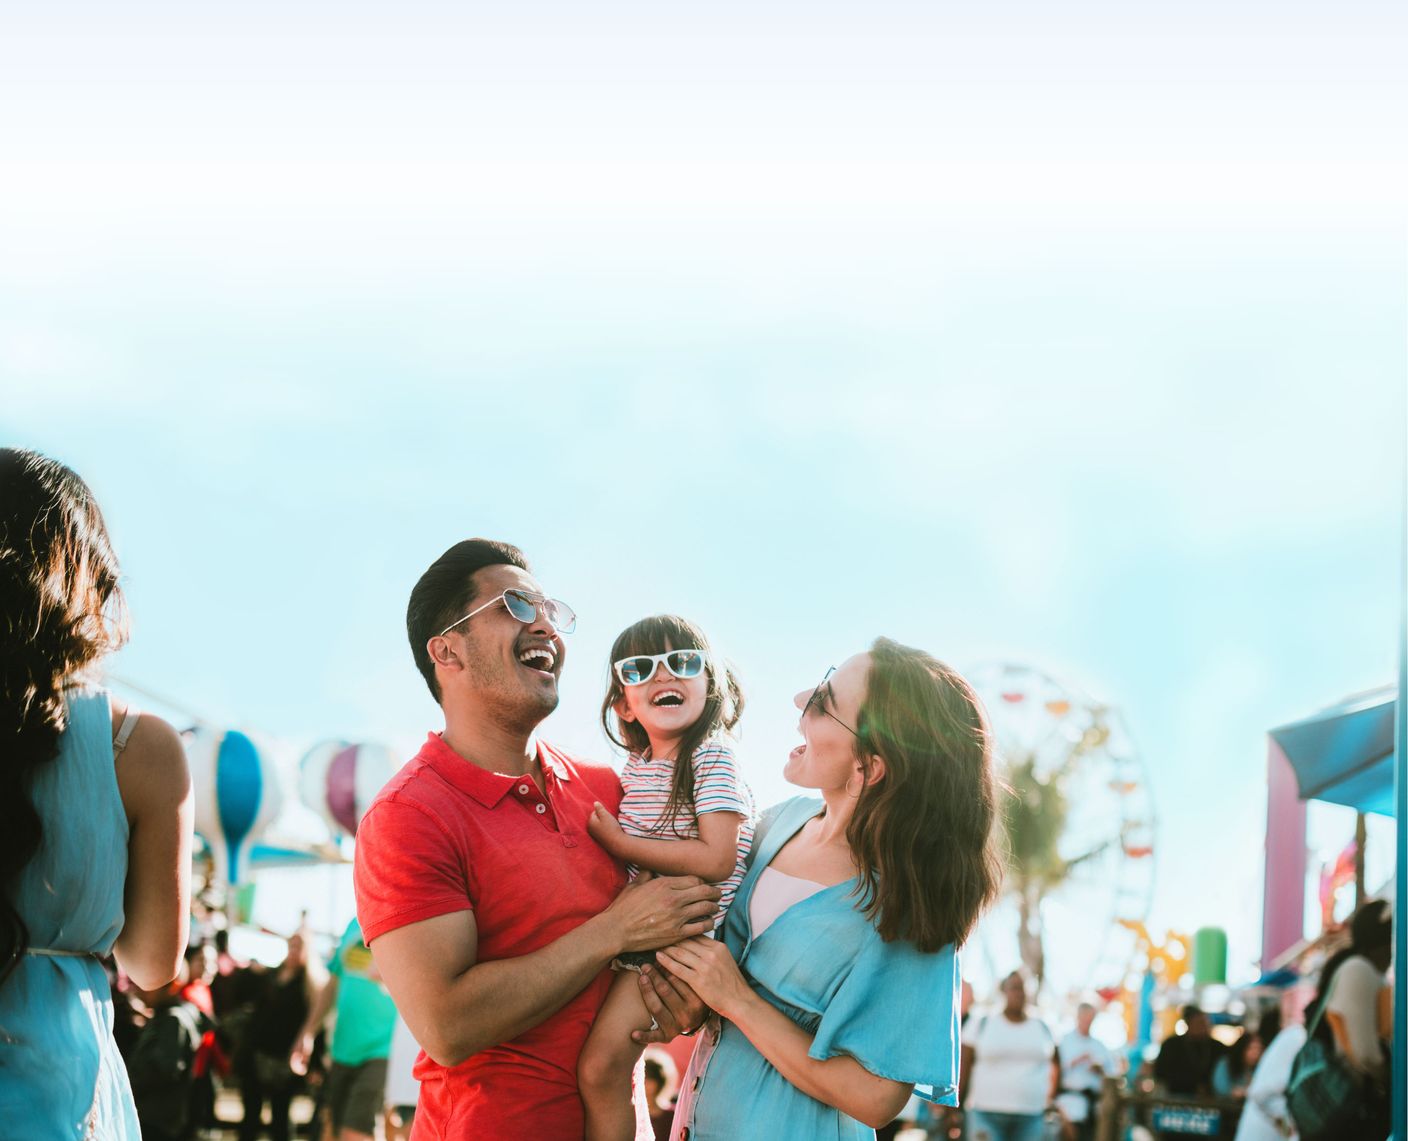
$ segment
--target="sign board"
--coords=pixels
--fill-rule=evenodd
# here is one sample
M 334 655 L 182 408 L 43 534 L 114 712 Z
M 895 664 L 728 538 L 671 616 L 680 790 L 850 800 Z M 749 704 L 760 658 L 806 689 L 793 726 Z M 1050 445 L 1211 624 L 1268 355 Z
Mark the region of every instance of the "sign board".
M 1152 1111 L 1152 1125 L 1155 1130 L 1167 1133 L 1200 1136 L 1215 1136 L 1220 1132 L 1221 1110 L 1215 1108 L 1163 1105 L 1154 1107 Z

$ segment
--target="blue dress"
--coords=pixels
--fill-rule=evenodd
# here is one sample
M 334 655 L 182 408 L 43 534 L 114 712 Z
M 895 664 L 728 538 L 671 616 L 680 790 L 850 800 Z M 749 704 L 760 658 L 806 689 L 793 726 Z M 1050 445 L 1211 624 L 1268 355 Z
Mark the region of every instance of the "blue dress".
M 814 1037 L 808 1056 L 819 1059 L 848 1055 L 875 1075 L 914 1086 L 919 1097 L 944 1104 L 957 1105 L 960 972 L 953 946 L 923 954 L 908 942 L 885 943 L 856 905 L 855 880 L 829 887 L 789 907 L 755 939 L 752 934 L 748 908 L 758 877 L 789 839 L 823 807 L 819 800 L 797 798 L 779 805 L 759 827 L 760 841 L 723 927 L 723 939 L 754 990 Z M 724 1020 L 717 1034 L 706 1030 L 683 1082 L 673 1137 L 693 1141 L 733 1141 L 753 1137 L 779 1141 L 873 1141 L 875 1130 L 796 1089 L 764 1058 L 738 1028 Z
M 56 758 L 38 771 L 32 793 L 44 830 L 42 847 L 20 875 L 14 900 L 29 929 L 29 946 L 0 990 L 0 1130 L 8 1141 L 52 1141 L 62 1138 L 139 1139 L 140 1133 L 126 1070 L 113 1038 L 113 1010 L 109 980 L 98 956 L 107 956 L 122 928 L 129 830 L 115 774 L 109 700 L 103 691 L 77 690 L 67 693 L 69 720 Z M 77 952 L 57 956 L 38 951 Z

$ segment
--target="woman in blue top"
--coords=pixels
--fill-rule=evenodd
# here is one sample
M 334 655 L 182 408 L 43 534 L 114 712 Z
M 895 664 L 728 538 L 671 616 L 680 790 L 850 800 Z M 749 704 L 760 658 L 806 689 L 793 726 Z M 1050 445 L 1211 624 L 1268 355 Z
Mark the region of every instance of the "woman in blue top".
M 167 986 L 181 966 L 187 936 L 192 806 L 189 776 L 180 740 L 166 723 L 113 702 L 91 679 L 98 662 L 126 639 L 119 574 L 100 511 L 87 486 L 69 468 L 31 452 L 0 448 L 0 1124 L 7 1141 L 95 1138 L 123 1141 L 141 1136 L 127 1076 L 114 1042 L 111 991 L 100 957 L 111 953 L 136 985 L 151 992 Z
M 953 670 L 924 653 L 881 638 L 797 698 L 804 744 L 791 751 L 784 772 L 790 782 L 821 795 L 784 802 L 759 822 L 751 864 L 726 919 L 721 943 L 697 937 L 657 953 L 660 964 L 692 988 L 715 1012 L 682 1084 L 674 1136 L 679 1141 L 732 1141 L 740 1137 L 862 1140 L 898 1114 L 912 1093 L 943 1104 L 956 1105 L 960 978 L 956 952 L 1000 887 L 991 739 L 982 707 L 969 685 Z

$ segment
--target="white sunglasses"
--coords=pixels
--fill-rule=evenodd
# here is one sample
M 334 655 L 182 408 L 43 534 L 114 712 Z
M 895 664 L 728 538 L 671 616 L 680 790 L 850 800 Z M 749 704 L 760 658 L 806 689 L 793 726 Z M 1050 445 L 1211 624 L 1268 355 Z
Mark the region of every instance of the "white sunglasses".
M 686 680 L 699 676 L 704 670 L 707 660 L 705 653 L 698 649 L 680 649 L 654 655 L 637 655 L 624 658 L 613 663 L 613 669 L 621 684 L 628 687 L 644 684 L 654 676 L 658 665 L 663 664 L 668 672 L 677 678 Z

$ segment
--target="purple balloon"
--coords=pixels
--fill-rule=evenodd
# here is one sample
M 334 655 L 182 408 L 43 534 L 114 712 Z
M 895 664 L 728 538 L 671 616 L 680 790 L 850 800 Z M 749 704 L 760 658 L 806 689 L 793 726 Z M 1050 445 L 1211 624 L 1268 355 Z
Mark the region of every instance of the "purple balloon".
M 327 805 L 337 823 L 350 834 L 354 834 L 358 821 L 356 802 L 356 766 L 358 746 L 352 745 L 338 752 L 330 762 L 327 773 Z

